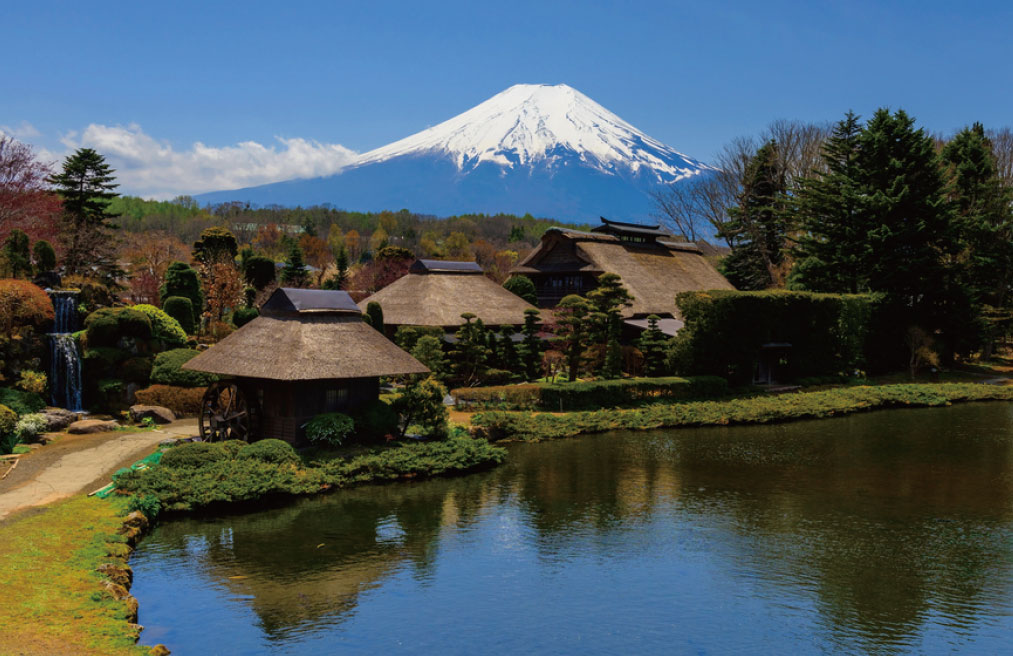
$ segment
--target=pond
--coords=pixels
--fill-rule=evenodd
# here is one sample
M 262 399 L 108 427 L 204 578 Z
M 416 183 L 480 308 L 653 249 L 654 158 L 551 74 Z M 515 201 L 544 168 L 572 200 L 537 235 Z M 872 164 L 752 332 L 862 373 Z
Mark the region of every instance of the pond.
M 934 409 L 884 411 L 835 419 L 779 425 L 609 434 L 512 447 L 507 465 L 462 478 L 346 490 L 251 514 L 178 520 L 164 523 L 143 541 L 132 560 L 145 644 L 165 643 L 175 654 L 484 653 L 1001 653 L 1013 637 L 1013 405 L 995 402 Z

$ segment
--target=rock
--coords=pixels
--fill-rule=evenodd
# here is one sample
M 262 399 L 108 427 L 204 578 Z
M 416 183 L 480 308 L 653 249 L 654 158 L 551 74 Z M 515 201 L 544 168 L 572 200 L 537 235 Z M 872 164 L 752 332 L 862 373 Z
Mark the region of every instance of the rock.
M 138 619 L 139 603 L 135 597 L 128 595 L 124 600 L 127 606 L 126 620 L 130 623 L 136 623 Z
M 157 424 L 165 424 L 173 422 L 176 418 L 173 412 L 167 408 L 159 406 L 145 405 L 132 405 L 129 410 L 131 421 L 138 423 L 148 417 L 152 418 Z
M 107 563 L 99 566 L 96 570 L 112 582 L 129 590 L 132 584 L 132 569 L 127 565 L 120 565 L 111 563 Z
M 139 528 L 123 526 L 119 531 L 119 534 L 125 538 L 127 544 L 135 547 L 143 535 L 143 533 Z
M 149 652 L 150 656 L 169 656 L 171 653 L 169 649 L 162 644 L 158 644 L 151 648 Z
M 149 521 L 145 515 L 139 511 L 136 510 L 129 513 L 123 520 L 123 525 L 127 527 L 132 527 L 144 530 L 148 527 Z
M 88 419 L 83 419 L 71 423 L 67 428 L 67 432 L 73 434 L 88 434 L 104 432 L 115 430 L 120 425 L 115 421 L 110 420 Z
M 123 600 L 131 596 L 125 587 L 111 581 L 106 580 L 101 583 L 102 587 L 108 595 L 117 600 Z
M 47 423 L 47 432 L 57 432 L 63 430 L 80 418 L 78 414 L 66 409 L 53 407 L 48 407 L 41 413 L 45 416 Z

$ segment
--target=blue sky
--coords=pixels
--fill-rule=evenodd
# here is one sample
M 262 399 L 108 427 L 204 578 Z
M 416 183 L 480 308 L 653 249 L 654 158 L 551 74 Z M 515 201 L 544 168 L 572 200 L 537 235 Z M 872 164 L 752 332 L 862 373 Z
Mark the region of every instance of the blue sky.
M 4 9 L 0 55 L 4 63 L 0 126 L 54 158 L 80 144 L 110 148 L 126 191 L 157 195 L 260 180 L 264 175 L 319 174 L 340 166 L 344 158 L 403 137 L 459 113 L 515 83 L 569 83 L 648 134 L 705 162 L 732 137 L 754 134 L 773 119 L 836 120 L 849 108 L 866 115 L 879 106 L 903 107 L 934 132 L 949 133 L 977 119 L 989 126 L 1013 125 L 1013 3 L 1005 2 L 665 2 L 287 2 L 57 3 L 39 0 Z

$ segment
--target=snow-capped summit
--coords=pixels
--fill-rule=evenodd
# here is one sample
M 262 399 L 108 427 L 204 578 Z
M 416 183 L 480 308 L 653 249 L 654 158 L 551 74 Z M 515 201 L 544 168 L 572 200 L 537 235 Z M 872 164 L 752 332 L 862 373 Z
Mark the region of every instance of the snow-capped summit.
M 409 155 L 434 154 L 450 156 L 460 170 L 473 169 L 485 161 L 508 168 L 544 162 L 551 166 L 569 152 L 579 154 L 580 162 L 607 173 L 613 166 L 624 166 L 636 172 L 645 167 L 655 173 L 659 182 L 672 182 L 695 174 L 708 168 L 641 132 L 579 91 L 565 84 L 553 85 L 517 84 L 469 110 L 433 127 L 360 156 L 354 165 L 361 165 Z
M 322 178 L 294 180 L 244 189 L 198 195 L 201 202 L 245 201 L 256 204 L 307 205 L 328 203 L 343 209 L 367 211 L 407 208 L 416 212 L 443 216 L 468 213 L 526 213 L 563 220 L 592 221 L 601 215 L 622 219 L 646 219 L 653 213 L 652 191 L 713 169 L 650 137 L 570 86 L 519 84 L 442 123 L 385 146 L 363 153 L 341 172 Z

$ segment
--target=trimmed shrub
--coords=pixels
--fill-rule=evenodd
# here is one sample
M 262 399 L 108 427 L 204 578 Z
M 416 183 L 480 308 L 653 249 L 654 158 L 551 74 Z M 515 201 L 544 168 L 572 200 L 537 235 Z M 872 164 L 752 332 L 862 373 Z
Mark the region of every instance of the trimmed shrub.
M 0 404 L 0 436 L 10 434 L 14 432 L 17 424 L 18 416 L 14 410 L 5 405 Z
M 163 283 L 160 288 L 160 297 L 163 303 L 170 297 L 182 297 L 190 299 L 194 320 L 203 312 L 203 305 L 204 297 L 197 271 L 185 263 L 176 261 L 170 264 L 166 272 Z
M 41 330 L 54 320 L 54 308 L 50 298 L 43 289 L 26 281 L 11 279 L 0 279 L 0 333 L 12 333 L 16 328 L 29 327 Z
M 396 434 L 398 429 L 399 419 L 397 412 L 386 402 L 379 400 L 374 400 L 359 407 L 352 415 L 358 433 L 366 437 L 381 438 L 387 435 Z
M 306 426 L 306 437 L 312 442 L 332 446 L 340 446 L 354 430 L 354 421 L 348 416 L 341 413 L 326 413 L 318 415 L 308 422 Z
M 163 348 L 179 347 L 186 343 L 187 334 L 179 322 L 163 310 L 148 304 L 133 305 L 131 309 L 141 312 L 148 316 L 151 323 L 153 338 L 162 342 Z
M 256 460 L 267 463 L 276 464 L 300 464 L 301 460 L 291 445 L 283 440 L 275 439 L 263 439 L 248 445 L 239 450 L 237 460 Z
M 232 457 L 229 449 L 224 448 L 220 443 L 191 442 L 175 446 L 165 451 L 159 463 L 161 467 L 176 468 L 194 468 L 201 467 L 209 463 L 230 459 Z
M 223 442 L 215 443 L 227 452 L 230 458 L 235 459 L 240 451 L 248 445 L 248 442 L 241 440 L 227 440 Z
M 181 348 L 163 352 L 156 356 L 151 374 L 151 382 L 155 384 L 185 387 L 205 387 L 218 380 L 219 376 L 202 372 L 183 370 L 181 366 L 199 354 L 197 350 Z
M 166 385 L 153 385 L 147 388 L 137 391 L 135 397 L 138 404 L 153 405 L 169 408 L 178 417 L 199 415 L 201 408 L 201 404 L 206 388 L 202 387 L 182 387 Z
M 235 310 L 232 315 L 232 324 L 239 328 L 248 323 L 259 316 L 259 312 L 257 308 L 249 307 L 242 307 Z
M 258 290 L 262 290 L 269 284 L 275 281 L 277 273 L 275 262 L 271 259 L 267 257 L 259 255 L 253 255 L 244 259 L 242 263 L 243 274 L 245 282 Z
M 527 276 L 519 275 L 512 276 L 502 284 L 504 288 L 532 305 L 537 305 L 537 297 L 536 288 L 533 282 Z
M 145 313 L 130 308 L 102 308 L 88 315 L 84 322 L 86 333 L 86 341 L 89 347 L 104 346 L 114 348 L 122 337 L 131 337 L 139 339 L 150 339 L 152 335 L 152 329 L 151 322 Z
M 186 297 L 180 296 L 169 296 L 163 302 L 163 309 L 167 315 L 175 319 L 186 334 L 191 336 L 195 331 L 195 319 L 192 301 Z
M 451 393 L 462 407 L 479 407 L 513 409 L 542 409 L 552 411 L 568 411 L 641 404 L 660 400 L 677 401 L 718 397 L 728 394 L 728 383 L 723 379 L 713 375 L 687 378 L 675 377 L 606 380 L 568 383 L 535 383 L 516 385 L 454 389 Z
M 4 406 L 19 415 L 41 412 L 46 406 L 45 402 L 39 395 L 32 393 L 10 388 L 0 388 L 0 406 Z
M 50 242 L 43 240 L 38 240 L 33 244 L 32 249 L 33 257 L 37 269 L 39 273 L 44 273 L 52 271 L 56 265 L 56 255 L 55 250 Z

